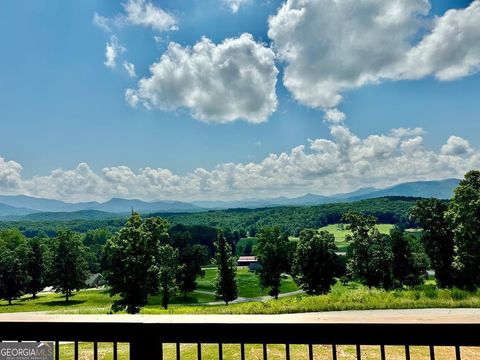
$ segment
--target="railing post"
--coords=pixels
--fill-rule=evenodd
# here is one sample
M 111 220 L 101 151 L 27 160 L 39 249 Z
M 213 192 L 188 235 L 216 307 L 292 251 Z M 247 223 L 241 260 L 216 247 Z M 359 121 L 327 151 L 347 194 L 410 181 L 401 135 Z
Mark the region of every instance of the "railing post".
M 132 340 L 130 343 L 130 360 L 163 360 L 163 344 L 155 341 L 137 340 Z

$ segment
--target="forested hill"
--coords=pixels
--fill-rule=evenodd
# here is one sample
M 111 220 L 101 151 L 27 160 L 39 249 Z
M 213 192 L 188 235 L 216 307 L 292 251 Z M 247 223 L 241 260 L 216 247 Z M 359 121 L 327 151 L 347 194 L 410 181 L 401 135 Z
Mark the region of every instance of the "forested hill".
M 289 206 L 255 209 L 240 209 L 216 210 L 194 213 L 167 213 L 141 214 L 145 216 L 159 216 L 165 218 L 173 225 L 177 224 L 190 225 L 200 225 L 231 230 L 239 230 L 254 231 L 266 226 L 277 226 L 292 235 L 296 235 L 302 229 L 310 227 L 315 228 L 339 222 L 343 213 L 350 211 L 357 211 L 375 216 L 382 223 L 392 223 L 405 222 L 408 227 L 414 224 L 408 224 L 408 215 L 418 198 L 410 197 L 399 197 L 395 196 L 362 200 L 349 203 L 337 203 L 312 206 Z M 18 228 L 27 236 L 31 237 L 41 233 L 45 233 L 50 236 L 55 235 L 58 229 L 66 228 L 83 233 L 96 228 L 106 228 L 110 232 L 114 232 L 122 226 L 126 218 L 121 216 L 115 218 L 93 219 L 77 218 L 79 219 L 65 218 L 63 213 L 58 219 L 55 213 L 48 213 L 46 217 L 38 215 L 36 220 L 0 221 L 0 229 L 11 228 Z
M 290 206 L 254 209 L 234 209 L 210 211 L 197 213 L 169 214 L 154 214 L 169 219 L 171 224 L 196 225 L 202 225 L 227 229 L 244 229 L 248 231 L 252 229 L 257 230 L 267 226 L 277 226 L 292 235 L 297 234 L 304 228 L 316 228 L 331 224 L 340 222 L 343 213 L 350 211 L 356 211 L 374 216 L 382 223 L 393 223 L 403 222 L 408 226 L 412 226 L 408 219 L 410 211 L 420 198 L 412 197 L 400 197 L 395 196 L 362 200 L 349 203 L 337 203 L 314 206 Z

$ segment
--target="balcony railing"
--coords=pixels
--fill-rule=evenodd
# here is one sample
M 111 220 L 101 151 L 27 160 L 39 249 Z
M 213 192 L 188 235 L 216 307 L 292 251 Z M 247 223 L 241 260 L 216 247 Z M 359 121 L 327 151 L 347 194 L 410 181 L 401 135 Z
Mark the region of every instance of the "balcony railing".
M 330 359 L 337 359 L 337 347 L 344 345 L 354 345 L 357 360 L 362 358 L 362 346 L 371 345 L 378 345 L 378 358 L 386 359 L 385 346 L 395 345 L 404 347 L 405 359 L 410 359 L 410 350 L 412 346 L 428 346 L 428 357 L 435 360 L 435 350 L 437 346 L 451 346 L 457 360 L 462 359 L 462 347 L 480 346 L 480 319 L 472 317 L 471 322 L 440 319 L 440 321 L 423 321 L 417 317 L 389 322 L 388 316 L 381 317 L 381 313 L 363 322 L 359 320 L 348 322 L 348 317 L 336 323 L 312 314 L 302 315 L 258 316 L 254 315 L 178 316 L 78 315 L 73 316 L 49 315 L 16 315 L 0 317 L 0 340 L 5 341 L 55 341 L 55 359 L 60 360 L 60 342 L 73 342 L 75 359 L 79 358 L 79 342 L 93 342 L 93 359 L 98 360 L 98 344 L 107 342 L 112 344 L 114 360 L 118 358 L 117 343 L 130 343 L 130 359 L 137 360 L 164 359 L 164 344 L 175 344 L 176 350 L 174 358 L 181 359 L 180 344 L 195 344 L 198 359 L 210 359 L 202 352 L 204 344 L 215 344 L 218 350 L 218 359 L 224 359 L 224 344 L 236 344 L 240 347 L 239 359 L 245 359 L 245 349 L 247 344 L 260 344 L 263 349 L 263 359 L 269 359 L 267 344 L 284 344 L 284 359 L 291 359 L 291 347 L 295 344 L 305 344 L 305 359 L 316 359 L 315 344 L 329 345 Z

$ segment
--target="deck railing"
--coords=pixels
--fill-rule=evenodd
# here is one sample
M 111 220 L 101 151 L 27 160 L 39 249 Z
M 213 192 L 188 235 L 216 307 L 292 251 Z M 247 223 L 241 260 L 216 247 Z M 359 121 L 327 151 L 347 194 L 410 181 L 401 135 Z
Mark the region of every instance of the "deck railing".
M 245 359 L 245 344 L 263 344 L 263 358 L 268 360 L 267 344 L 284 344 L 285 358 L 290 360 L 291 344 L 306 344 L 305 359 L 317 358 L 314 352 L 316 344 L 328 345 L 331 359 L 337 359 L 337 347 L 341 345 L 354 345 L 357 360 L 361 358 L 363 345 L 378 345 L 378 358 L 385 359 L 385 346 L 400 345 L 404 348 L 405 359 L 410 359 L 410 346 L 429 346 L 428 357 L 435 359 L 435 346 L 449 346 L 454 348 L 454 353 L 457 360 L 462 359 L 462 346 L 480 346 L 480 323 L 337 323 L 289 321 L 276 320 L 270 322 L 266 316 L 259 319 L 252 317 L 245 317 L 239 320 L 230 321 L 228 316 L 221 316 L 216 320 L 209 319 L 208 322 L 202 322 L 202 317 L 181 321 L 172 320 L 161 316 L 159 321 L 124 321 L 123 318 L 117 319 L 113 316 L 64 321 L 60 315 L 52 320 L 44 321 L 8 321 L 0 320 L 0 339 L 4 341 L 55 341 L 55 359 L 61 360 L 59 349 L 61 342 L 74 342 L 74 359 L 79 359 L 78 344 L 82 342 L 93 342 L 93 359 L 98 360 L 98 343 L 111 342 L 113 349 L 113 359 L 117 359 L 117 343 L 125 342 L 130 344 L 130 359 L 137 360 L 163 359 L 163 344 L 177 344 L 174 358 L 181 359 L 180 344 L 188 343 L 197 345 L 197 358 L 202 359 L 202 344 L 213 344 L 218 345 L 218 359 L 224 359 L 224 344 L 240 344 L 239 359 Z M 209 359 L 204 354 L 203 359 Z

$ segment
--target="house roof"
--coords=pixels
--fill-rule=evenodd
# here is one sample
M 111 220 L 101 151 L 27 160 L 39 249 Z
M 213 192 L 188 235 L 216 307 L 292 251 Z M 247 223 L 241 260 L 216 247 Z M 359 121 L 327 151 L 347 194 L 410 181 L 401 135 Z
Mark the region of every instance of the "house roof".
M 256 256 L 240 256 L 238 260 L 240 262 L 253 262 L 257 261 L 257 260 Z

